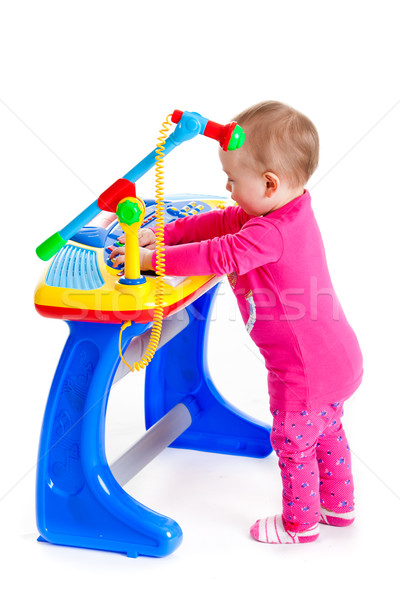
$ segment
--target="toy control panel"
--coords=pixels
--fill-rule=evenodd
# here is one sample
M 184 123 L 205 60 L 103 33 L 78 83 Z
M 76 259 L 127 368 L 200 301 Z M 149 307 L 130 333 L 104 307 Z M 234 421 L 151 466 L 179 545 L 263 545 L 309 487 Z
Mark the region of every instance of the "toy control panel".
M 118 323 L 128 320 L 140 323 L 147 323 L 153 320 L 153 313 L 155 306 L 155 275 L 146 275 L 146 285 L 143 291 L 138 289 L 123 291 L 116 289 L 115 284 L 123 273 L 123 266 L 114 269 L 109 257 L 113 248 L 121 244 L 117 239 L 124 234 L 114 213 L 103 211 L 87 226 L 82 228 L 54 257 L 38 286 L 35 293 L 35 308 L 43 316 L 67 320 L 96 321 Z M 165 277 L 164 316 L 174 313 L 192 302 L 220 280 L 216 275 L 205 276 Z M 165 224 L 193 215 L 223 208 L 228 204 L 225 199 L 213 196 L 193 195 L 177 195 L 165 197 Z M 155 225 L 155 200 L 144 200 L 146 210 L 142 227 L 151 227 Z M 142 286 L 131 286 L 137 288 Z

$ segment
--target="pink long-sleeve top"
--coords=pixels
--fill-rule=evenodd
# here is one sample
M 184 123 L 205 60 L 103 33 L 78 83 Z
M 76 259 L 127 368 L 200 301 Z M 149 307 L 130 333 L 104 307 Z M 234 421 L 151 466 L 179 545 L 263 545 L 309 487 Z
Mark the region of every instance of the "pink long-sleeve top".
M 293 411 L 318 408 L 329 402 L 338 402 L 351 396 L 362 382 L 362 356 L 357 339 L 347 320 L 333 288 L 327 265 L 322 238 L 313 212 L 309 192 L 305 191 L 302 195 L 280 208 L 262 217 L 250 217 L 238 205 L 177 220 L 165 226 L 165 251 L 166 273 L 170 275 L 188 275 L 227 274 L 247 330 L 262 354 L 268 371 L 268 385 L 271 409 Z M 155 268 L 155 252 L 152 263 Z

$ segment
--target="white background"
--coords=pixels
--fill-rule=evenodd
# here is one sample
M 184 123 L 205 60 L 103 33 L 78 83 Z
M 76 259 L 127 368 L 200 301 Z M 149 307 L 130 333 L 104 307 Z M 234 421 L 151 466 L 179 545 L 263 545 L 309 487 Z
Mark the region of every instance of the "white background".
M 328 598 L 360 596 L 367 591 L 385 596 L 397 583 L 400 493 L 397 448 L 399 410 L 399 234 L 399 128 L 400 122 L 399 45 L 396 1 L 276 2 L 243 1 L 190 3 L 176 0 L 165 2 L 94 1 L 38 2 L 2 1 L 0 12 L 0 149 L 3 270 L 1 296 L 2 336 L 2 415 L 0 421 L 0 556 L 2 567 L 0 590 L 9 589 L 8 598 L 38 591 L 42 598 L 124 597 L 145 591 L 146 597 L 193 598 L 268 594 L 306 598 L 321 594 Z M 68 332 L 65 323 L 38 317 L 33 306 L 33 292 L 43 266 L 35 255 L 35 246 L 70 220 L 154 147 L 161 121 L 176 108 L 196 111 L 215 121 L 225 122 L 242 109 L 265 98 L 285 101 L 307 114 L 319 129 L 321 145 L 320 166 L 308 185 L 324 240 L 333 282 L 348 319 L 357 333 L 364 355 L 365 373 L 363 385 L 346 405 L 345 425 L 352 448 L 357 497 L 357 521 L 350 529 L 323 528 L 316 544 L 280 547 L 256 544 L 247 533 L 254 520 L 280 511 L 280 478 L 275 457 L 259 460 L 168 449 L 126 488 L 146 505 L 177 520 L 184 531 L 184 542 L 171 557 L 129 559 L 122 555 L 37 544 L 35 520 L 35 467 L 41 422 L 52 377 Z M 265 369 L 241 324 L 229 287 L 224 285 L 217 300 L 210 337 L 209 365 L 217 386 L 228 400 L 254 416 L 269 422 Z M 200 137 L 175 151 L 166 161 L 166 193 L 190 192 L 224 195 L 225 179 L 218 162 L 216 143 Z M 143 376 L 131 375 L 111 394 L 107 427 L 107 450 L 111 459 L 130 445 L 143 430 Z M 153 196 L 153 172 L 138 183 L 138 195 Z

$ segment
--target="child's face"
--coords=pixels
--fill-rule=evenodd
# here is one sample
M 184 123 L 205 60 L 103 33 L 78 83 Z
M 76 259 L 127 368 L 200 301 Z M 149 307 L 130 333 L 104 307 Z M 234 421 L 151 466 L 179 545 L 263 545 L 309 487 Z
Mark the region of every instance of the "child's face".
M 242 154 L 240 149 L 238 150 L 225 152 L 221 150 L 219 154 L 223 169 L 228 177 L 226 188 L 231 194 L 231 198 L 249 215 L 254 216 L 261 216 L 266 214 L 275 208 L 273 198 L 269 197 L 271 194 L 267 192 L 267 181 L 263 174 L 259 174 L 242 160 Z

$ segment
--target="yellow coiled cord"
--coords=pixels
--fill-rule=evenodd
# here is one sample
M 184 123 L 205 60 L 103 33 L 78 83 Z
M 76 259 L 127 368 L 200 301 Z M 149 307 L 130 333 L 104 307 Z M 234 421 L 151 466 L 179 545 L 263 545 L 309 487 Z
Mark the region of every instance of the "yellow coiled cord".
M 155 304 L 153 316 L 153 322 L 148 345 L 141 359 L 131 365 L 126 362 L 123 356 L 121 346 L 122 333 L 125 328 L 131 325 L 130 321 L 124 322 L 121 328 L 119 336 L 119 353 L 122 361 L 132 372 L 145 368 L 151 361 L 157 349 L 161 334 L 163 319 L 164 307 L 163 309 L 165 281 L 164 283 L 165 269 L 164 238 L 164 166 L 165 142 L 171 122 L 170 118 L 173 114 L 169 114 L 163 123 L 160 132 L 156 149 L 156 156 L 155 175 L 156 179 L 155 192 L 156 207 L 155 210 L 156 220 L 155 224 L 156 246 L 156 261 Z

